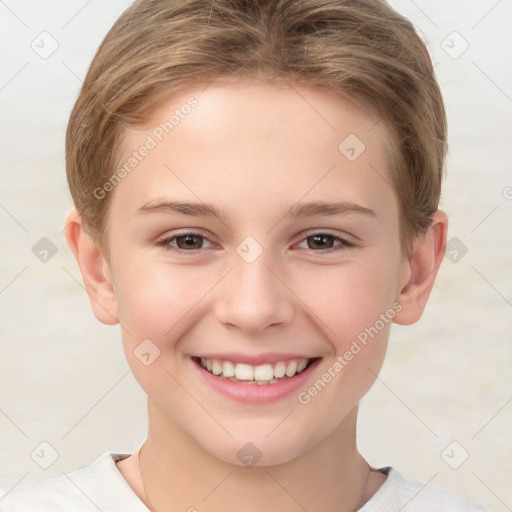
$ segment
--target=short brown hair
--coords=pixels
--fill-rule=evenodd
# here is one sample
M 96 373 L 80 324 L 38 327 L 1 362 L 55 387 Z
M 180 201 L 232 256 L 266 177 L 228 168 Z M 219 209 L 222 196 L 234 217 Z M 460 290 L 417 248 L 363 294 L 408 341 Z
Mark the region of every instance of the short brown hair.
M 138 0 L 123 13 L 105 37 L 93 60 L 71 115 L 66 134 L 66 166 L 69 185 L 74 202 L 90 234 L 100 242 L 105 231 L 109 197 L 99 200 L 93 193 L 112 176 L 118 163 L 118 150 L 124 128 L 143 124 L 159 100 L 165 95 L 191 85 L 210 81 L 221 75 L 256 76 L 270 80 L 277 76 L 331 90 L 368 106 L 378 114 L 389 130 L 391 146 L 390 177 L 400 203 L 402 247 L 409 252 L 413 238 L 427 228 L 439 202 L 446 149 L 446 117 L 442 98 L 427 49 L 410 22 L 381 0 Z

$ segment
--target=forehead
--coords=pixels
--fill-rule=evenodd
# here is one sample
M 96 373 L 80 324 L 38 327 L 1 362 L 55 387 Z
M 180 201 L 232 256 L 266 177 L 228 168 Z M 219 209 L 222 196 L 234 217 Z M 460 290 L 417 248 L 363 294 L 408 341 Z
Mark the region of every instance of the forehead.
M 231 205 L 248 211 L 253 207 L 267 210 L 271 205 L 282 206 L 289 202 L 297 202 L 304 196 L 308 199 L 335 200 L 341 198 L 360 203 L 394 202 L 387 166 L 389 146 L 384 124 L 379 117 L 328 91 L 291 83 L 264 83 L 248 80 L 233 82 L 215 82 L 206 86 L 192 87 L 173 94 L 160 103 L 145 126 L 125 131 L 122 141 L 119 168 L 131 161 L 133 166 L 114 192 L 113 203 L 135 208 L 166 194 L 180 200 L 210 200 L 226 210 Z

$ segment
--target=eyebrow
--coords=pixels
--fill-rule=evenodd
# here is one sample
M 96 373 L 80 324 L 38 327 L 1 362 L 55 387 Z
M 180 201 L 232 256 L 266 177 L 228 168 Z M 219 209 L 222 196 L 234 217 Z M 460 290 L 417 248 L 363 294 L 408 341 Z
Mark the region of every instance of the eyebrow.
M 173 201 L 150 201 L 137 210 L 137 213 L 141 215 L 146 215 L 150 213 L 157 213 L 161 212 L 165 213 L 180 214 L 195 216 L 210 216 L 220 218 L 226 217 L 226 215 L 220 213 L 218 209 L 211 205 L 204 203 L 178 202 Z
M 320 215 L 339 215 L 353 213 L 359 213 L 372 217 L 376 217 L 375 212 L 367 208 L 352 202 L 309 202 L 297 204 L 288 210 L 283 217 L 289 218 L 296 217 L 305 218 Z M 182 202 L 172 201 L 150 201 L 136 211 L 140 215 L 162 212 L 164 213 L 214 217 L 221 219 L 226 219 L 228 215 L 219 211 L 215 206 L 205 203 Z
M 372 210 L 357 204 L 349 202 L 336 202 L 332 203 L 324 202 L 310 202 L 295 205 L 285 216 L 288 217 L 308 217 L 318 215 L 336 215 L 352 213 L 361 213 L 372 217 L 376 217 L 376 213 Z

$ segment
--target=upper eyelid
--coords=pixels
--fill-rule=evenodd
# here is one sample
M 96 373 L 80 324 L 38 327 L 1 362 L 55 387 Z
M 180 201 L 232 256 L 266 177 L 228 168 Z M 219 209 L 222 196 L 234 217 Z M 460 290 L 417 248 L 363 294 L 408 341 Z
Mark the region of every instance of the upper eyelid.
M 328 229 L 320 230 L 306 231 L 300 234 L 300 238 L 299 242 L 301 242 L 308 238 L 312 236 L 321 235 L 326 235 L 331 236 L 336 239 L 342 240 L 348 244 L 356 245 L 353 239 L 358 237 L 347 234 L 343 234 L 338 232 L 334 232 Z
M 210 236 L 202 233 L 200 230 L 196 231 L 192 229 L 188 229 L 180 232 L 175 232 L 161 236 L 158 237 L 158 241 L 164 241 L 176 238 L 181 236 L 192 235 L 199 236 L 208 240 L 208 241 L 212 241 Z

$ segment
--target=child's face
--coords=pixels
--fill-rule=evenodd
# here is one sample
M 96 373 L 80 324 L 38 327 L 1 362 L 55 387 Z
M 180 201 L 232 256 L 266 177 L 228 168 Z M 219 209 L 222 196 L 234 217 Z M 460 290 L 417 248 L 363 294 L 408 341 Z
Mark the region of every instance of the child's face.
M 391 320 L 400 307 L 397 301 L 410 276 L 409 262 L 402 254 L 399 239 L 399 209 L 396 195 L 390 185 L 384 122 L 330 94 L 303 86 L 281 86 L 244 81 L 191 89 L 175 95 L 160 107 L 146 129 L 129 130 L 123 142 L 122 165 L 137 151 L 137 164 L 113 191 L 109 222 L 110 269 L 126 355 L 134 374 L 150 398 L 150 422 L 180 430 L 215 457 L 240 464 L 237 453 L 248 441 L 255 445 L 263 465 L 289 461 L 334 434 L 352 431 L 357 403 L 372 385 L 383 361 Z M 201 357 L 236 363 L 271 364 L 282 369 L 278 362 L 314 360 L 312 365 L 296 376 L 268 385 L 237 383 L 208 373 L 199 363 Z M 160 126 L 174 114 L 168 133 Z M 327 208 L 310 206 L 314 203 L 339 205 Z M 267 378 L 268 365 L 257 374 Z M 239 372 L 251 369 L 241 365 Z

